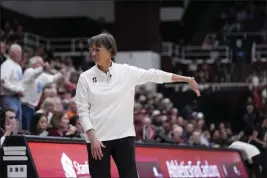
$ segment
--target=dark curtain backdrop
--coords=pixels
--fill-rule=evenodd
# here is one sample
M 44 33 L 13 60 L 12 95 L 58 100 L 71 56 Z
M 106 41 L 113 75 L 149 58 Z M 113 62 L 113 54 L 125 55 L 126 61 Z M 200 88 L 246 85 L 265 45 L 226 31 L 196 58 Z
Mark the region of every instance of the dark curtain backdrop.
M 154 51 L 159 52 L 161 47 L 160 42 L 161 42 L 160 35 L 160 18 L 159 13 L 160 7 L 160 3 L 155 2 L 151 1 L 130 2 L 116 1 L 115 6 L 115 20 L 116 18 L 115 27 L 116 27 L 115 34 L 118 45 L 119 50 L 125 51 L 130 50 L 150 50 Z
M 159 85 L 158 90 L 163 93 L 165 97 L 169 98 L 173 101 L 175 106 L 181 111 L 187 104 L 192 104 L 194 100 L 198 100 L 198 105 L 199 111 L 202 111 L 204 113 L 206 121 L 210 123 L 218 123 L 222 121 L 227 122 L 231 122 L 232 125 L 235 132 L 239 131 L 243 126 L 243 116 L 245 112 L 245 105 L 247 98 L 251 92 L 248 88 L 232 88 L 229 90 L 223 89 L 219 91 L 213 92 L 210 90 L 203 91 L 198 99 L 192 91 L 182 92 L 175 92 L 175 90 L 171 88 L 165 88 L 164 85 Z

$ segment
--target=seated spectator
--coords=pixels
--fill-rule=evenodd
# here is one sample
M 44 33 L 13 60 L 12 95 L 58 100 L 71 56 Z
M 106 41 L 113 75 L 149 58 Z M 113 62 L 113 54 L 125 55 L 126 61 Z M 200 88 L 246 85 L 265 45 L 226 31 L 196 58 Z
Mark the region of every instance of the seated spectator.
M 171 126 L 169 122 L 164 122 L 162 128 L 163 126 L 164 133 L 165 135 L 169 135 L 171 131 Z
M 55 105 L 54 109 L 56 112 L 61 111 L 63 111 L 63 105 L 61 99 L 59 97 L 55 97 L 53 98 L 54 100 L 54 107 Z
M 17 135 L 18 131 L 18 121 L 16 119 L 16 114 L 13 110 L 9 109 L 4 109 L 6 110 L 1 110 L 0 119 L 1 123 L 0 134 L 0 147 L 1 147 L 4 141 L 6 136 Z
M 162 117 L 160 111 L 156 110 L 154 110 L 152 114 L 152 124 L 158 127 L 162 126 L 163 124 L 163 122 L 161 118 Z
M 265 150 L 267 146 L 266 138 L 267 130 L 267 119 L 264 119 L 264 120 L 260 122 L 259 126 L 258 126 L 254 128 L 249 140 L 250 143 L 258 147 L 261 151 L 265 152 Z
M 171 136 L 172 140 L 173 139 L 175 143 L 179 144 L 183 144 L 184 143 L 183 136 L 183 128 L 177 125 L 172 129 Z
M 210 146 L 210 142 L 211 136 L 210 131 L 208 129 L 204 129 L 202 132 L 201 137 L 202 142 L 205 142 L 203 144 L 207 146 Z
M 188 144 L 191 146 L 197 146 L 201 147 L 205 146 L 206 147 L 205 145 L 201 143 L 201 133 L 197 131 L 194 131 L 188 140 Z
M 221 144 L 220 142 L 221 147 L 228 147 L 228 146 L 231 142 L 230 138 L 231 140 L 231 135 L 228 134 L 226 130 L 225 128 L 225 130 L 221 130 L 220 132 Z
M 174 143 L 173 139 L 169 136 L 171 135 L 166 135 L 165 133 L 165 129 L 164 131 L 163 127 L 155 127 L 154 134 L 154 140 L 155 138 L 156 142 L 161 143 Z
M 243 119 L 245 123 L 245 129 L 249 131 L 250 130 L 253 128 L 255 128 L 257 120 L 257 117 L 255 112 L 254 111 L 254 106 L 252 105 L 247 105 L 247 111 L 244 115 Z
M 47 136 L 48 134 L 48 132 L 46 131 L 48 127 L 48 120 L 45 114 L 41 113 L 36 113 L 38 114 L 34 115 L 31 121 L 30 130 L 31 135 Z
M 39 113 L 44 113 L 42 114 L 46 115 L 47 119 L 48 119 L 48 123 L 50 123 L 50 121 L 53 115 L 54 110 L 55 112 L 55 107 L 54 98 L 50 97 L 46 98 L 42 104 L 40 109 L 36 112 Z
M 202 132 L 204 128 L 205 124 L 205 120 L 203 119 L 197 119 L 196 121 L 195 130 L 198 131 Z M 204 114 L 200 113 L 201 114 L 203 115 Z M 197 115 L 199 116 L 201 115 Z M 196 117 L 198 118 L 200 117 Z
M 57 89 L 55 84 L 51 84 L 50 86 L 44 89 L 44 98 L 48 97 L 52 97 L 53 98 L 58 96 L 58 94 Z
M 69 124 L 69 120 L 67 114 L 66 114 L 62 111 L 58 111 L 54 113 L 51 119 L 51 124 L 53 128 L 52 129 L 48 131 L 48 136 L 52 136 L 67 137 L 75 137 L 76 128 L 73 126 Z
M 267 118 L 267 101 L 263 96 L 261 99 L 261 102 L 258 108 L 259 117 L 262 119 L 265 118 Z
M 211 146 L 214 147 L 214 146 L 217 147 L 221 145 L 221 141 L 220 134 L 219 130 L 214 130 L 212 134 L 211 141 Z
M 82 127 L 81 122 L 78 116 L 74 116 L 70 118 L 70 124 L 76 128 L 76 132 L 74 133 L 75 137 L 80 138 L 84 138 L 83 128 Z
M 75 116 L 77 116 L 77 108 L 75 103 L 74 100 L 71 100 L 69 103 L 68 109 L 67 113 L 69 118 L 70 119 Z
M 192 135 L 194 131 L 194 125 L 192 123 L 188 123 L 186 126 L 184 133 L 184 141 L 185 143 L 189 143 L 189 139 Z

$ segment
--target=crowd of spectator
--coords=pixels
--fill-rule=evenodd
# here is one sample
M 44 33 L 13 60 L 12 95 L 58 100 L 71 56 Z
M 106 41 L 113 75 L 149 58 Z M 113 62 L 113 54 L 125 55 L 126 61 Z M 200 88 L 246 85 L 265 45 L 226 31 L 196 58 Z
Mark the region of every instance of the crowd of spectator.
M 7 44 L 16 43 L 22 43 L 23 41 L 23 32 L 24 34 L 23 26 L 16 20 L 12 22 L 6 22 L 3 27 L 3 29 L 0 29 L 0 39 L 4 41 L 6 41 Z
M 75 90 L 78 74 L 82 72 L 81 68 L 74 67 L 70 57 L 61 58 L 61 59 L 54 58 L 52 54 L 44 49 L 44 47 L 39 47 L 32 51 L 27 50 L 23 50 L 23 57 L 18 62 L 22 67 L 23 74 L 22 78 L 24 89 L 14 94 L 21 95 L 22 114 L 16 111 L 17 117 L 20 120 L 19 127 L 23 132 L 33 134 L 33 133 L 62 136 L 66 135 L 74 136 L 82 136 L 82 132 L 74 101 Z M 135 122 L 137 133 L 137 140 L 139 141 L 145 138 L 144 125 L 152 125 L 157 126 L 153 135 L 154 139 L 160 142 L 176 142 L 180 144 L 197 144 L 205 146 L 219 146 L 227 145 L 230 141 L 233 135 L 229 124 L 222 123 L 217 126 L 213 124 L 207 125 L 203 113 L 198 113 L 193 110 L 186 117 L 178 112 L 169 99 L 164 98 L 162 94 L 150 92 L 141 87 L 139 88 L 136 95 L 135 118 Z M 231 68 L 231 64 L 223 64 L 218 60 L 213 64 L 209 64 L 205 63 L 201 64 L 193 63 L 189 65 L 179 65 L 175 72 L 184 75 L 194 76 L 199 83 L 212 83 L 231 82 L 232 73 Z M 8 21 L 4 27 L 3 32 L 1 32 L 1 55 L 3 59 L 2 64 L 7 59 L 12 51 L 7 52 L 11 44 L 17 43 L 22 44 L 20 40 L 23 32 L 23 28 L 16 20 L 11 26 Z M 250 73 L 254 73 L 248 79 L 256 86 L 260 83 L 266 81 L 266 77 L 257 77 L 266 70 L 259 59 L 251 65 Z M 253 96 L 257 109 L 264 108 L 264 103 L 266 103 L 266 88 L 261 88 L 263 98 L 261 100 L 257 94 L 259 90 L 253 92 Z M 44 132 L 37 131 L 41 125 Z M 3 66 L 0 72 L 7 71 Z M 37 88 L 31 84 L 33 81 Z M 91 63 L 90 58 L 86 62 Z M 37 90 L 35 96 L 33 90 Z M 1 84 L 5 86 L 5 81 Z M 44 120 L 48 121 L 44 125 Z M 151 129 L 146 130 L 151 132 Z
M 21 39 L 23 31 L 23 27 L 17 23 L 12 29 L 8 22 L 1 33 L 1 81 L 2 91 L 1 104 L 2 110 L 1 117 L 6 122 L 1 122 L 1 134 L 6 135 L 19 133 L 43 136 L 83 137 L 83 130 L 77 113 L 77 109 L 73 98 L 75 94 L 76 84 L 79 75 L 82 71 L 82 67 L 74 68 L 71 57 L 65 57 L 60 59 L 54 58 L 52 53 L 48 51 L 43 47 L 36 48 L 35 50 L 24 50 Z M 174 107 L 170 99 L 166 98 L 160 93 L 150 91 L 143 86 L 138 87 L 136 93 L 134 112 L 134 122 L 137 134 L 136 138 L 137 142 L 169 143 L 173 144 L 206 147 L 228 147 L 233 141 L 241 139 L 256 145 L 261 150 L 266 149 L 267 133 L 267 119 L 266 88 L 259 86 L 259 83 L 266 81 L 266 70 L 259 59 L 251 65 L 250 73 L 254 73 L 246 80 L 252 82 L 254 87 L 251 97 L 247 101 L 247 111 L 244 116 L 245 129 L 236 135 L 234 135 L 231 129 L 231 124 L 222 122 L 217 125 L 213 123 L 206 123 L 205 116 L 202 112 L 198 112 L 196 101 L 194 105 L 187 105 L 180 111 Z M 223 64 L 218 60 L 213 64 L 199 64 L 195 63 L 188 65 L 180 65 L 175 69 L 177 73 L 184 75 L 194 76 L 199 83 L 212 83 L 231 82 L 234 74 L 231 68 L 231 64 Z M 88 58 L 87 64 L 92 62 Z M 8 97 L 2 96 L 8 94 Z
M 262 61 L 261 58 L 255 58 L 257 59 L 250 64 L 243 64 L 247 66 L 245 67 L 246 71 L 243 72 L 243 80 L 240 79 L 236 73 L 235 65 L 231 63 L 223 63 L 219 60 L 217 60 L 212 64 L 204 62 L 205 63 L 199 64 L 195 61 L 190 64 L 184 64 L 178 63 L 174 65 L 173 72 L 182 75 L 194 76 L 196 79 L 200 84 L 213 83 L 225 83 L 234 82 L 253 83 L 253 85 L 258 85 L 266 83 L 267 79 L 266 71 L 267 69 L 266 65 L 267 66 L 266 62 Z
M 136 96 L 136 102 L 134 110 L 135 112 L 135 121 L 137 136 L 137 140 L 140 142 L 144 142 L 144 138 L 146 142 L 165 143 L 170 143 L 174 144 L 195 146 L 208 147 L 226 147 L 232 142 L 234 138 L 231 129 L 230 124 L 222 122 L 218 125 L 211 123 L 206 123 L 204 114 L 201 112 L 196 112 L 198 111 L 196 100 L 193 105 L 188 105 L 180 111 L 173 106 L 172 102 L 168 98 L 164 98 L 162 94 L 158 93 L 154 93 L 148 90 L 144 87 L 140 87 L 137 91 Z
M 264 4 L 251 1 L 247 2 L 237 2 L 230 6 L 227 10 L 222 13 L 221 17 L 224 22 L 223 31 L 227 33 L 232 32 L 250 32 L 259 31 L 262 29 L 264 21 L 266 17 L 266 10 Z
M 253 83 L 266 83 L 266 55 L 264 52 L 260 54 L 260 53 L 253 54 L 252 51 L 254 44 L 264 45 L 267 41 L 266 26 L 267 22 L 265 5 L 260 2 L 247 1 L 245 2 L 239 2 L 229 3 L 228 9 L 226 9 L 222 12 L 220 19 L 214 18 L 214 24 L 218 23 L 222 24 L 222 28 L 219 30 L 206 35 L 202 45 L 202 50 L 209 50 L 214 53 L 216 53 L 216 48 L 220 46 L 226 46 L 230 48 L 229 57 L 233 61 L 229 64 L 221 64 L 221 58 L 218 54 L 214 64 L 205 64 L 198 65 L 194 63 L 184 66 L 180 64 L 176 65 L 176 71 L 180 71 L 184 74 L 193 74 L 199 81 L 204 83 L 211 82 L 246 82 L 250 81 Z
M 29 131 L 36 134 L 36 127 L 38 128 L 39 122 L 35 123 L 36 119 L 43 123 L 43 117 L 45 117 L 47 121 L 47 128 L 53 127 L 54 129 L 59 130 L 63 127 L 68 130 L 72 128 L 68 123 L 70 118 L 75 117 L 76 110 L 74 102 L 72 98 L 75 92 L 76 84 L 71 82 L 70 79 L 71 73 L 76 70 L 72 66 L 61 63 L 58 69 L 57 62 L 52 63 L 44 62 L 42 57 L 36 56 L 30 56 L 27 64 L 22 75 L 22 70 L 12 63 L 11 59 L 19 63 L 21 61 L 19 56 L 15 56 L 16 52 L 21 54 L 21 50 L 20 46 L 16 44 L 12 44 L 9 49 L 9 55 L 5 54 L 7 58 L 1 66 L 2 92 L 1 103 L 3 108 L 11 109 L 14 111 L 19 122 L 18 128 L 25 133 L 29 133 Z M 21 82 L 14 83 L 19 76 Z M 64 126 L 64 118 L 67 118 L 68 122 Z M 14 72 L 20 72 L 17 77 Z M 53 131 L 48 132 L 53 135 Z M 20 107 L 23 109 L 21 113 Z M 36 124 L 34 128 L 32 124 Z M 37 116 L 34 115 L 38 112 Z
M 53 57 L 53 55 L 43 47 L 39 47 L 33 50 L 23 49 L 23 43 L 22 39 L 23 33 L 23 27 L 16 21 L 12 24 L 6 23 L 3 30 L 1 30 L 1 55 L 1 107 L 7 111 L 3 113 L 9 123 L 8 118 L 12 118 L 16 117 L 18 122 L 11 124 L 7 129 L 3 124 L 1 132 L 3 133 L 6 129 L 11 130 L 17 130 L 13 133 L 19 132 L 25 134 L 60 136 L 79 136 L 82 131 L 79 126 L 79 120 L 76 114 L 76 108 L 73 99 L 75 93 L 77 78 L 77 73 L 81 72 L 75 69 L 70 58 L 66 57 L 58 59 Z
M 221 24 L 222 24 L 222 28 L 218 31 L 214 33 L 207 34 L 203 43 L 203 48 L 211 48 L 216 47 L 220 45 L 225 45 L 229 44 L 229 40 L 226 36 L 232 33 L 239 34 L 237 33 L 243 32 L 247 33 L 254 32 L 258 33 L 261 32 L 266 32 L 266 9 L 263 3 L 259 2 L 259 3 L 251 1 L 246 2 L 237 1 L 228 6 L 230 7 L 221 13 L 220 19 L 213 19 Z M 263 35 L 258 38 L 257 36 L 254 37 L 258 43 L 264 44 L 266 41 L 266 36 Z
M 265 149 L 267 145 L 267 104 L 266 99 L 267 101 L 266 92 L 266 87 L 255 87 L 252 91 L 252 95 L 247 100 L 246 108 L 246 112 L 244 115 L 243 119 L 245 124 L 244 131 L 245 132 L 252 135 L 250 135 L 250 140 L 255 142 L 258 148 L 261 150 Z

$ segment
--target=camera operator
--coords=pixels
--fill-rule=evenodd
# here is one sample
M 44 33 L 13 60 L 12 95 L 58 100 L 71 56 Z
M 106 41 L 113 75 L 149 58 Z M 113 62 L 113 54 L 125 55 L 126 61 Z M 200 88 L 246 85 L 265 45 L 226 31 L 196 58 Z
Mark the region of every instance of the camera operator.
M 262 165 L 260 150 L 255 146 L 251 144 L 245 142 L 239 141 L 235 141 L 228 147 L 230 148 L 240 150 L 242 154 L 243 158 L 245 161 L 248 167 L 251 168 L 250 174 L 254 174 L 256 178 L 262 178 L 262 174 L 261 173 L 263 168 Z

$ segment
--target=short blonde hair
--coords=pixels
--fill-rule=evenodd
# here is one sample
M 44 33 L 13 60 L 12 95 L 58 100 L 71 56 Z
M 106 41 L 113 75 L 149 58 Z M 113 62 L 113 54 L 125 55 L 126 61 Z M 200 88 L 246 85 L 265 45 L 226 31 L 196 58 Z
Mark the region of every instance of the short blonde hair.
M 51 97 L 47 97 L 47 99 L 46 97 L 41 106 L 42 109 L 47 107 L 49 105 L 54 105 L 54 103 L 55 99 Z

